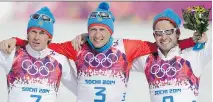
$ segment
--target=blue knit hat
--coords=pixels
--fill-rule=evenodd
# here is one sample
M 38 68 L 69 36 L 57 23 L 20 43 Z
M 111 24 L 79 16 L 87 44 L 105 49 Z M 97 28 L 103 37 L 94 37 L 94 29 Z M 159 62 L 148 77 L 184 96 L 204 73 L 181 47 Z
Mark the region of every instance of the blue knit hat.
M 161 13 L 160 13 L 154 17 L 153 22 L 153 30 L 154 28 L 154 27 L 158 21 L 163 20 L 167 20 L 171 22 L 177 27 L 179 28 L 181 23 L 181 19 L 172 9 L 168 8 L 165 10 Z
M 30 30 L 30 29 L 35 27 L 43 30 L 47 33 L 50 38 L 52 38 L 53 34 L 53 26 L 54 28 L 53 24 L 55 23 L 55 19 L 49 8 L 45 6 L 46 7 L 43 7 L 38 11 L 35 13 L 33 14 L 40 14 L 45 15 L 49 17 L 50 17 L 51 21 L 50 22 L 48 21 L 43 21 L 41 17 L 38 19 L 32 19 L 30 16 L 30 19 L 28 23 L 27 32 L 27 34 Z
M 98 26 L 96 25 L 106 27 L 110 32 L 112 35 L 114 31 L 114 24 L 115 18 L 112 13 L 109 9 L 110 7 L 108 3 L 106 2 L 101 2 L 95 12 L 105 12 L 109 14 L 111 18 L 103 18 L 99 16 L 93 17 L 95 18 L 90 18 L 90 17 L 89 15 L 88 22 L 88 29 L 93 26 Z

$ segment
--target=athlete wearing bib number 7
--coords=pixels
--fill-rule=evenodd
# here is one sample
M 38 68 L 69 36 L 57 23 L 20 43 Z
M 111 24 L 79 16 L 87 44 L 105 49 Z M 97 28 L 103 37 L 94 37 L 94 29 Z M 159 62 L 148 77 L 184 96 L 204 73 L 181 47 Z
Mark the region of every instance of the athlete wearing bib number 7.
M 56 102 L 57 93 L 61 81 L 76 95 L 76 79 L 74 75 L 71 75 L 71 69 L 69 65 L 66 57 L 48 48 L 47 49 L 47 44 L 51 41 L 53 34 L 53 25 L 55 21 L 54 17 L 50 11 L 47 7 L 43 7 L 38 11 L 36 13 L 32 14 L 28 24 L 27 33 L 28 38 L 29 42 L 26 46 L 18 48 L 12 51 L 10 55 L 4 53 L 0 50 L 0 67 L 4 68 L 7 76 L 8 96 L 8 102 Z
M 154 22 L 153 26 L 155 39 L 158 46 L 158 53 L 154 53 L 149 55 L 143 56 L 134 61 L 132 70 L 139 72 L 144 72 L 146 76 L 149 86 L 150 94 L 151 98 L 151 102 L 197 102 L 197 98 L 199 90 L 199 85 L 202 69 L 211 60 L 212 52 L 211 42 L 212 44 L 211 37 L 207 42 L 204 49 L 199 51 L 195 51 L 191 48 L 186 49 L 182 51 L 180 49 L 177 45 L 177 41 L 180 34 L 176 32 L 170 33 L 168 32 L 175 27 L 179 28 L 181 22 L 179 17 L 170 9 L 166 9 L 165 11 L 159 14 L 154 18 Z

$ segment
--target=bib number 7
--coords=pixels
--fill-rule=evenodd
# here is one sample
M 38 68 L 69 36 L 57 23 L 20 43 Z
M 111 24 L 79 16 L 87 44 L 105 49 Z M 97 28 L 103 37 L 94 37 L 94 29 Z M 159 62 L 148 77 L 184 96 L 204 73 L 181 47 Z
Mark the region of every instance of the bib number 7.
M 29 97 L 36 98 L 36 101 L 34 102 L 40 102 L 42 96 L 40 95 L 32 95 Z
M 100 96 L 102 98 L 100 99 L 94 99 L 94 102 L 105 102 L 106 100 L 106 94 L 104 93 L 106 89 L 105 87 L 94 87 L 94 89 L 98 90 L 95 94 L 96 96 Z

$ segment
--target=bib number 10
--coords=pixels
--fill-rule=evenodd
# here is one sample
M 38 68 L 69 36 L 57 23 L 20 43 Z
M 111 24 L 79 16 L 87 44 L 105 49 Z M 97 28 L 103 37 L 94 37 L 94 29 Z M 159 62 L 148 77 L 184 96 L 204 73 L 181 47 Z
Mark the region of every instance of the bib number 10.
M 163 98 L 163 102 L 174 102 L 173 96 L 164 96 Z

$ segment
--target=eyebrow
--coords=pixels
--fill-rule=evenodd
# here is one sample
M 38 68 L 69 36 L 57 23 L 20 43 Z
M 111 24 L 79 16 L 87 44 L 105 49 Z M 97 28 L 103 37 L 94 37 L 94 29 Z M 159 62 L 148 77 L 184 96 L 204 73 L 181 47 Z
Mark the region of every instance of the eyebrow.
M 44 34 L 45 32 L 46 31 L 42 30 L 38 32 L 41 34 Z
M 159 30 L 157 29 L 153 31 L 164 31 L 173 29 L 177 29 L 175 28 L 169 28 L 171 29 L 161 30 Z
M 96 28 L 92 28 L 89 30 L 98 30 Z
M 106 30 L 104 28 L 100 28 L 100 30 Z
M 37 31 L 32 29 L 31 32 L 36 32 L 37 34 Z

